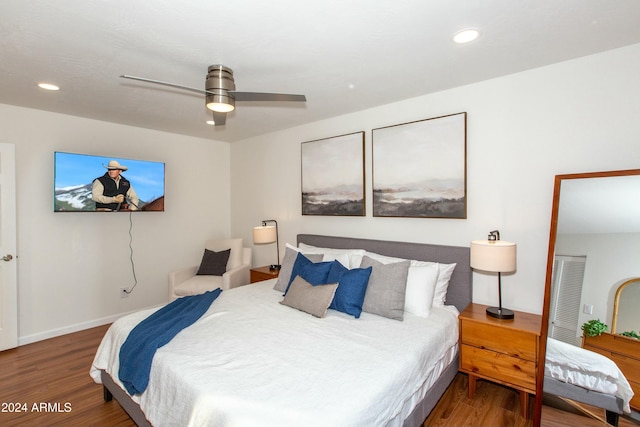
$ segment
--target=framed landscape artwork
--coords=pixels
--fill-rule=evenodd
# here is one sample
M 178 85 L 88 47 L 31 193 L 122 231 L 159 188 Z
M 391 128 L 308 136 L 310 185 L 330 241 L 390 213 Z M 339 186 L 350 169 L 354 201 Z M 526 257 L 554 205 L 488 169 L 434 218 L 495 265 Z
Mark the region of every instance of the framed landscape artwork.
M 405 217 L 466 219 L 466 112 L 450 115 L 381 128 L 373 129 L 372 134 L 373 180 L 373 217 Z
M 364 131 L 301 143 L 302 191 L 302 215 L 349 216 L 365 216 L 364 152 Z

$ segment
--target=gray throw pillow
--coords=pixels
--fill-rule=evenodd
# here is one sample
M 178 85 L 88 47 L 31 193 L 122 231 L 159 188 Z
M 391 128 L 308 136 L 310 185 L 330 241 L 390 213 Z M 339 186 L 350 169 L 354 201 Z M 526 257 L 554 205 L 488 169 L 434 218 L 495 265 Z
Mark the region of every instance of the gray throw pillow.
M 329 306 L 333 299 L 338 283 L 317 285 L 315 287 L 301 277 L 301 276 L 297 276 L 293 281 L 284 299 L 280 303 L 310 314 L 316 317 L 321 318 L 325 317 Z
M 208 275 L 221 276 L 225 273 L 228 260 L 230 256 L 231 249 L 229 249 L 217 252 L 205 249 L 201 263 L 197 272 L 197 275 Z
M 403 320 L 405 301 L 405 296 L 408 272 L 410 265 L 410 260 L 403 261 L 389 264 L 384 264 L 365 255 L 360 265 L 361 268 L 372 267 L 372 272 L 369 281 L 362 308 L 362 311 L 397 320 Z
M 294 264 L 298 254 L 298 252 L 290 247 L 286 247 L 285 255 L 281 264 L 281 267 L 276 284 L 275 284 L 273 289 L 284 293 L 289 283 Z M 321 254 L 305 254 L 304 256 L 314 263 L 322 261 L 323 255 Z

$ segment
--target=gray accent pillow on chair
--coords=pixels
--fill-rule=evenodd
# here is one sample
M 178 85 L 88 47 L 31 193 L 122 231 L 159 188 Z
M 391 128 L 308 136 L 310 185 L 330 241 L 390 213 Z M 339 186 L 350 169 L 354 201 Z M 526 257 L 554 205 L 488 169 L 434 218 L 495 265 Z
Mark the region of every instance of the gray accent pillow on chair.
M 243 242 L 243 238 L 231 238 L 229 239 L 210 239 L 205 242 L 205 249 L 217 252 L 231 248 L 226 267 L 226 271 L 232 270 L 242 265 Z
M 221 276 L 227 271 L 227 263 L 232 249 L 226 249 L 226 250 L 217 252 L 205 249 L 201 263 L 196 275 L 208 275 Z

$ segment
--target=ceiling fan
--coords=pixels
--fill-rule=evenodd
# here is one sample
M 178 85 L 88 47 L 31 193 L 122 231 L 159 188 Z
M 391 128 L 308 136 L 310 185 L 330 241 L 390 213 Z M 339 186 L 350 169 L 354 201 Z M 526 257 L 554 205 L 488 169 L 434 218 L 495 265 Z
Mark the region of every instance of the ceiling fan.
M 283 101 L 306 102 L 306 97 L 303 95 L 272 93 L 248 92 L 241 92 L 235 91 L 235 84 L 232 70 L 222 65 L 211 65 L 208 68 L 205 84 L 205 90 L 189 87 L 183 85 L 160 81 L 147 78 L 128 75 L 121 75 L 120 77 L 144 82 L 167 86 L 197 93 L 204 94 L 207 108 L 213 111 L 213 118 L 215 126 L 221 126 L 225 124 L 226 120 L 226 113 L 230 112 L 234 110 L 236 101 Z

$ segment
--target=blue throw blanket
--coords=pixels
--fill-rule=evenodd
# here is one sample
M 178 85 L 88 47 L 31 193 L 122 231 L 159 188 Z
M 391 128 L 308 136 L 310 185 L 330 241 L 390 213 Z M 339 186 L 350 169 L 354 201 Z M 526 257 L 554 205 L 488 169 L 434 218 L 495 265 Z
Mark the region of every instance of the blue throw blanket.
M 129 334 L 121 348 L 119 354 L 120 365 L 119 372 L 119 378 L 130 395 L 142 393 L 148 385 L 152 361 L 157 349 L 168 343 L 183 329 L 191 325 L 203 315 L 223 290 L 218 289 L 203 294 L 183 297 L 176 300 L 155 312 L 137 325 Z

